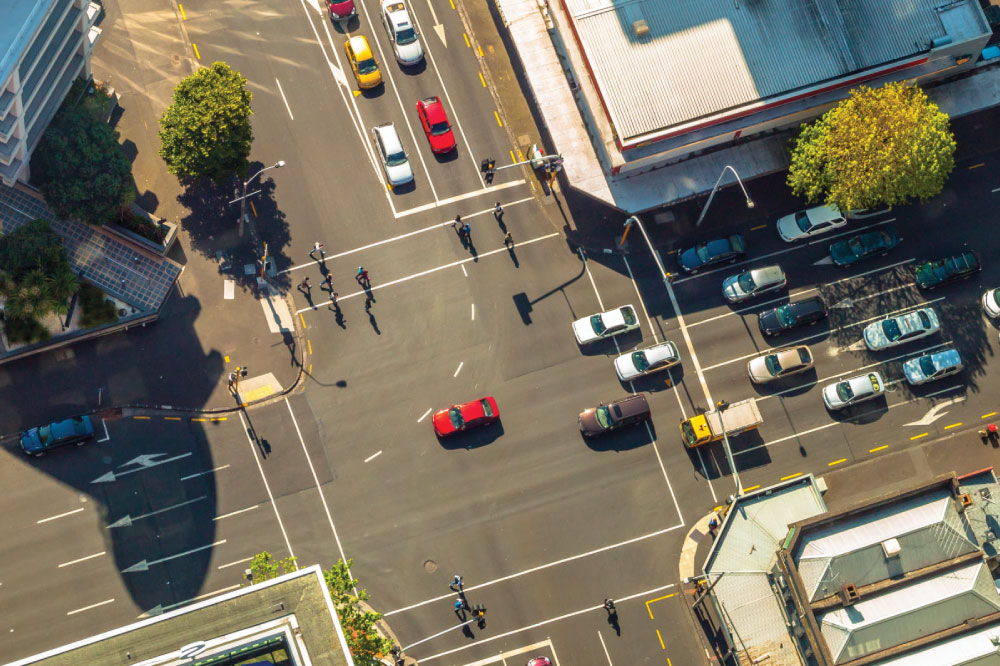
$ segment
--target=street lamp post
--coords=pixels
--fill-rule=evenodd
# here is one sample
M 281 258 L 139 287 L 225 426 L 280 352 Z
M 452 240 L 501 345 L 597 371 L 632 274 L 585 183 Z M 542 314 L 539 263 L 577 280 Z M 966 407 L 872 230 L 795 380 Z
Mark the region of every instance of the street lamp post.
M 268 167 L 262 169 L 242 183 L 243 187 L 242 195 L 240 198 L 241 205 L 238 232 L 239 237 L 243 238 L 245 229 L 245 207 L 247 195 L 246 190 L 249 183 L 262 173 L 268 170 L 282 167 L 286 164 L 284 160 L 279 160 L 278 162 Z
M 706 213 L 708 208 L 711 203 L 725 173 L 727 169 L 732 171 L 746 198 L 746 205 L 748 209 L 753 209 L 755 204 L 750 197 L 739 176 L 733 167 L 729 165 L 725 165 L 711 192 L 709 197 L 698 218 L 696 223 L 696 227 L 700 225 Z

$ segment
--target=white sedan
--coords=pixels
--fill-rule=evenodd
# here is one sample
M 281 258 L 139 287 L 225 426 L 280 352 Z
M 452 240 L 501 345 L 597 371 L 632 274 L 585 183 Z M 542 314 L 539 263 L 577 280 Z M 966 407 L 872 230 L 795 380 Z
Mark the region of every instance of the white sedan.
M 639 328 L 639 322 L 633 305 L 628 305 L 580 319 L 574 322 L 572 326 L 578 344 L 587 344 Z
M 863 336 L 865 343 L 870 350 L 876 351 L 886 349 L 934 334 L 940 330 L 940 322 L 938 316 L 933 308 L 925 308 L 895 316 L 870 324 L 863 330 Z
M 873 399 L 883 394 L 885 390 L 885 384 L 881 375 L 877 371 L 857 376 L 825 386 L 822 394 L 824 403 L 829 410 L 839 410 L 864 401 Z
M 847 221 L 838 209 L 832 206 L 819 206 L 791 214 L 778 219 L 776 225 L 779 236 L 787 242 L 791 242 L 821 234 L 846 225 Z
M 399 0 L 384 0 L 381 4 L 382 10 L 382 20 L 392 45 L 395 57 L 401 65 L 410 66 L 420 63 L 425 57 L 414 26 L 411 21 L 403 2 Z
M 771 265 L 745 271 L 725 278 L 723 282 L 723 294 L 726 300 L 731 303 L 741 302 L 767 292 L 783 288 L 786 284 L 786 275 L 779 265 Z
M 989 317 L 994 318 L 1000 317 L 1000 288 L 991 289 L 984 294 L 982 298 L 982 303 L 984 310 Z
M 621 355 L 614 360 L 615 371 L 621 381 L 627 381 L 671 367 L 679 363 L 680 359 L 678 351 L 673 342 L 667 341 L 662 343 Z
M 748 363 L 748 374 L 753 383 L 767 383 L 788 376 L 804 372 L 812 368 L 814 364 L 813 358 L 808 346 L 803 345 L 795 347 L 778 350 L 753 358 Z

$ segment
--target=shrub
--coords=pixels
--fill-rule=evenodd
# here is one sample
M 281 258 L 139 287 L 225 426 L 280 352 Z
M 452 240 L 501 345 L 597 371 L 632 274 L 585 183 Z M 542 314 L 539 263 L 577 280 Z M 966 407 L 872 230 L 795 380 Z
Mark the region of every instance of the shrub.
M 117 321 L 118 317 L 115 306 L 107 301 L 103 292 L 98 288 L 85 282 L 80 285 L 78 297 L 78 302 L 81 309 L 80 325 L 85 328 L 90 328 Z

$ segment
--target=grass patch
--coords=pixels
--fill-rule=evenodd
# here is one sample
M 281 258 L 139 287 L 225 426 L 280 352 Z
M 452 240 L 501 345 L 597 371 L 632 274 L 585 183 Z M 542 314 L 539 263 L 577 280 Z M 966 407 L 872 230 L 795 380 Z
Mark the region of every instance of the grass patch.
M 47 340 L 51 337 L 48 330 L 37 321 L 33 319 L 25 319 L 19 318 L 15 319 L 9 318 L 5 320 L 5 330 L 8 340 L 12 343 L 30 343 Z
M 117 321 L 118 317 L 116 307 L 107 301 L 103 292 L 91 284 L 85 282 L 81 284 L 78 296 L 78 303 L 81 309 L 80 325 L 85 328 L 90 328 Z

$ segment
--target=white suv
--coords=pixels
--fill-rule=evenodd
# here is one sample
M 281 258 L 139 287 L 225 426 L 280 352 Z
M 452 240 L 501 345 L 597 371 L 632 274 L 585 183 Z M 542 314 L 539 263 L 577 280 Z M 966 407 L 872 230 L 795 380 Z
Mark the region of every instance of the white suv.
M 408 66 L 416 65 L 423 60 L 424 56 L 418 35 L 405 7 L 403 2 L 399 0 L 383 0 L 381 4 L 382 14 L 382 21 L 393 47 L 394 54 L 397 60 L 401 65 Z
M 392 122 L 372 128 L 374 143 L 390 186 L 394 187 L 412 182 L 415 178 L 395 128 Z

